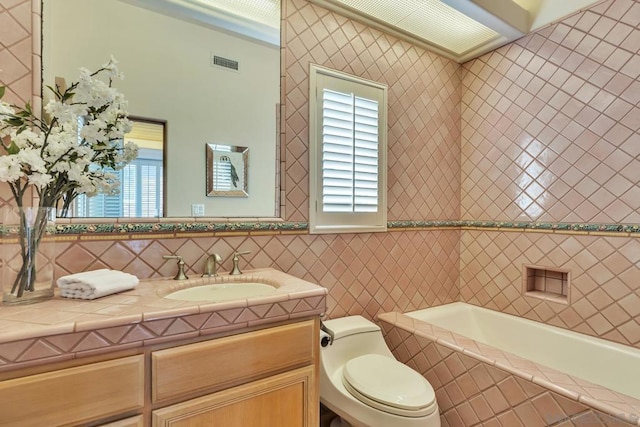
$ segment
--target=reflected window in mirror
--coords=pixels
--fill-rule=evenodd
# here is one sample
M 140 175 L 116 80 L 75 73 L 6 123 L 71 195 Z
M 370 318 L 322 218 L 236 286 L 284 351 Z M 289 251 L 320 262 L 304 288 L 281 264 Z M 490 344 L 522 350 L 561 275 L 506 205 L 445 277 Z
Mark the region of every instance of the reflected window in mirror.
M 136 118 L 130 118 L 132 125 L 132 131 L 125 136 L 124 142 L 134 142 L 139 148 L 138 157 L 121 170 L 113 170 L 109 171 L 116 176 L 120 184 L 118 194 L 100 194 L 89 197 L 85 195 L 81 195 L 76 198 L 68 214 L 73 217 L 88 218 L 139 218 L 162 217 L 164 208 L 164 166 L 165 122 L 156 120 Z

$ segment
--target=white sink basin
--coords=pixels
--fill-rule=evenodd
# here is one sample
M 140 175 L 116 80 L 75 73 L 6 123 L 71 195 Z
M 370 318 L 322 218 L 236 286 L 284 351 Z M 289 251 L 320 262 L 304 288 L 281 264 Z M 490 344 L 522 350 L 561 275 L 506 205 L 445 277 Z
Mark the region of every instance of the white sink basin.
M 222 302 L 226 301 L 256 297 L 269 295 L 275 293 L 277 288 L 268 284 L 253 282 L 230 282 L 228 283 L 222 283 L 199 286 L 184 289 L 173 292 L 164 297 L 175 300 L 188 301 Z

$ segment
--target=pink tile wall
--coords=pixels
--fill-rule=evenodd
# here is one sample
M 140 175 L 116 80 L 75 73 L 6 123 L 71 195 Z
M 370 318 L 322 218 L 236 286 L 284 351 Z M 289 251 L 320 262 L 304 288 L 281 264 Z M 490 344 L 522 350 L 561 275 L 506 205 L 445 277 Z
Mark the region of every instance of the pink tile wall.
M 640 223 L 640 218 L 640 104 L 640 27 L 640 2 L 626 0 L 610 0 L 463 65 L 461 219 L 513 221 Z
M 638 56 L 639 10 L 638 1 L 609 1 L 461 66 L 301 0 L 284 1 L 286 17 L 284 59 L 286 217 L 293 221 L 306 221 L 308 192 L 307 164 L 308 64 L 313 62 L 384 82 L 390 85 L 389 136 L 389 220 L 445 219 L 639 222 L 638 193 L 638 104 L 640 97 Z M 144 278 L 171 275 L 175 266 L 161 260 L 162 253 L 183 253 L 193 275 L 200 272 L 203 254 L 215 250 L 227 256 L 237 247 L 253 250 L 245 268 L 273 266 L 329 288 L 330 316 L 361 313 L 371 317 L 382 311 L 405 310 L 457 300 L 460 288 L 460 299 L 636 345 L 639 313 L 634 307 L 640 281 L 634 238 L 600 237 L 595 244 L 585 236 L 566 236 L 469 230 L 414 231 L 359 235 L 249 235 L 121 240 L 76 240 L 60 242 L 59 274 L 105 265 L 133 272 Z M 31 28 L 25 16 L 30 1 L 1 0 L 0 18 L 19 25 L 0 26 L 0 51 L 2 68 L 16 59 L 27 70 L 2 79 L 18 102 L 30 98 L 32 73 L 20 42 L 31 38 Z M 570 263 L 574 276 L 570 307 L 553 307 L 547 302 L 532 302 L 520 295 L 520 263 L 544 262 L 559 268 Z M 462 254 L 458 270 L 458 243 Z
M 349 314 L 362 314 L 373 319 L 377 314 L 388 311 L 407 311 L 454 301 L 458 299 L 457 276 L 457 250 L 460 230 L 435 230 L 361 234 L 348 234 L 315 236 L 303 234 L 291 235 L 250 235 L 220 238 L 190 238 L 111 241 L 84 241 L 77 243 L 58 242 L 58 274 L 108 267 L 130 272 L 142 277 L 172 277 L 176 272 L 176 261 L 162 259 L 163 254 L 178 253 L 184 257 L 187 276 L 196 277 L 202 273 L 206 255 L 215 251 L 225 259 L 221 271 L 231 271 L 231 254 L 238 249 L 252 252 L 243 257 L 240 266 L 243 270 L 264 267 L 272 267 L 330 289 L 327 301 L 330 316 L 337 317 Z
M 33 50 L 32 41 L 32 0 L 1 0 L 0 5 L 0 86 L 7 86 L 8 89 L 3 99 L 7 102 L 23 105 L 31 99 L 33 93 L 32 88 L 32 54 Z
M 461 219 L 514 221 L 640 223 L 640 1 L 610 0 L 463 65 L 462 88 L 462 166 Z M 468 229 L 461 233 L 460 286 L 461 300 L 638 347 L 640 340 L 640 239 L 628 237 L 544 234 Z M 571 269 L 569 306 L 522 296 L 522 264 L 531 264 Z
M 308 80 L 309 64 L 314 63 L 387 84 L 389 88 L 388 132 L 389 140 L 388 161 L 389 171 L 388 178 L 389 220 L 437 220 L 459 218 L 460 120 L 460 69 L 458 64 L 388 35 L 301 0 L 290 0 L 285 11 L 286 129 L 286 190 L 287 220 L 304 221 L 308 219 Z
M 23 106 L 26 102 L 30 102 L 35 110 L 41 108 L 41 98 L 39 93 L 41 74 L 41 55 L 39 29 L 32 30 L 34 21 L 39 24 L 40 16 L 40 3 L 33 0 L 0 0 L 0 86 L 4 86 L 6 90 L 2 101 Z M 0 207 L 4 206 L 7 200 L 12 200 L 10 189 L 6 186 L 0 186 Z
M 461 245 L 460 297 L 463 301 L 614 341 L 640 348 L 640 238 L 550 234 L 522 232 L 497 232 L 482 230 L 462 230 Z M 561 267 L 571 270 L 571 282 L 569 290 L 569 305 L 522 295 L 523 264 Z
M 293 221 L 306 221 L 308 190 L 307 170 L 308 64 L 312 62 L 335 68 L 389 84 L 389 219 L 457 219 L 459 215 L 459 137 L 460 69 L 457 64 L 300 0 L 283 1 L 286 19 L 283 56 L 286 69 L 283 89 L 285 96 L 286 218 Z M 329 288 L 329 315 L 362 314 L 371 318 L 383 311 L 402 311 L 454 301 L 458 298 L 457 277 L 459 230 L 417 230 L 355 235 L 325 235 L 241 233 L 218 237 L 201 237 L 192 234 L 181 238 L 130 238 L 87 236 L 58 241 L 58 275 L 101 267 L 108 267 L 131 272 L 142 278 L 175 275 L 175 263 L 161 259 L 164 254 L 177 253 L 185 257 L 187 273 L 193 276 L 201 273 L 205 254 L 216 251 L 224 257 L 223 271 L 231 270 L 230 255 L 237 248 L 253 252 L 241 261 L 245 269 L 271 266 Z M 32 32 L 28 22 L 10 31 L 0 22 L 0 46 L 5 50 L 19 34 Z M 0 17 L 22 3 L 31 6 L 31 1 L 0 0 Z M 20 77 L 6 82 L 25 99 L 29 99 L 30 89 L 22 88 Z M 7 201 L 11 195 L 2 193 L 5 188 L 0 185 L 0 197 Z M 28 80 L 33 76 L 27 70 L 21 78 Z M 5 67 L 5 60 L 0 58 L 0 68 Z

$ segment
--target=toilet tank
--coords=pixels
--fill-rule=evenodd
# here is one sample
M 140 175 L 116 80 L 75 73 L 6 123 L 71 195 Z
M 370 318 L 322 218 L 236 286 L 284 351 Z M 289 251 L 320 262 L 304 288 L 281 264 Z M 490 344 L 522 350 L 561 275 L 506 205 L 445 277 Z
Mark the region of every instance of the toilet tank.
M 380 327 L 374 323 L 361 316 L 357 315 L 323 321 L 325 327 L 332 331 L 334 335 L 334 339 L 333 344 L 322 347 L 320 352 L 320 356 L 323 363 L 329 370 L 342 365 L 348 361 L 356 357 L 367 354 L 381 354 L 389 357 L 393 357 L 384 340 Z

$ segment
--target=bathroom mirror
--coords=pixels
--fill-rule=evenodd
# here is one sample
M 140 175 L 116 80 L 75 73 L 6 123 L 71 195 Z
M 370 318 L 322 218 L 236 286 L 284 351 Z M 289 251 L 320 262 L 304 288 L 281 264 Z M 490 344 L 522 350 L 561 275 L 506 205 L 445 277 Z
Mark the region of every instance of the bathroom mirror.
M 164 195 L 166 217 L 275 217 L 279 190 L 276 171 L 280 95 L 279 0 L 267 0 L 276 15 L 276 28 L 233 15 L 228 6 L 248 2 L 225 0 L 43 0 L 43 86 L 51 84 L 57 76 L 69 82 L 77 80 L 79 67 L 95 69 L 114 56 L 125 79 L 113 83 L 129 101 L 129 114 L 165 122 L 166 132 Z M 244 183 L 251 189 L 245 197 L 212 197 L 208 195 L 206 157 L 201 148 L 206 144 L 247 147 L 253 160 Z M 43 94 L 45 104 L 48 98 L 46 88 Z

